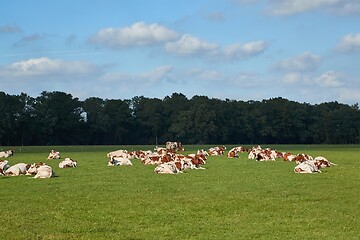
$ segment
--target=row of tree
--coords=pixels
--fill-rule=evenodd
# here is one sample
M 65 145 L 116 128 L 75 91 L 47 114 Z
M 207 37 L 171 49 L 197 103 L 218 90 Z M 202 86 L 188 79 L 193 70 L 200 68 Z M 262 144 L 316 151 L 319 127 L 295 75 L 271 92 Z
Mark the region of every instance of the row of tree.
M 335 102 L 329 102 L 313 105 L 291 101 L 283 98 L 276 98 L 260 101 L 249 101 L 223 100 L 211 98 L 204 96 L 195 96 L 190 99 L 180 93 L 175 93 L 162 99 L 135 96 L 132 100 L 106 99 L 91 97 L 81 101 L 70 94 L 57 92 L 42 92 L 40 96 L 34 98 L 24 93 L 17 95 L 10 95 L 0 91 L 0 146 L 27 145 L 99 145 L 112 144 L 116 145 L 125 144 L 157 144 L 162 145 L 167 141 L 180 141 L 184 144 L 268 144 L 293 143 L 321 144 L 325 143 L 338 144 L 360 143 L 360 112 L 358 104 L 352 106 Z

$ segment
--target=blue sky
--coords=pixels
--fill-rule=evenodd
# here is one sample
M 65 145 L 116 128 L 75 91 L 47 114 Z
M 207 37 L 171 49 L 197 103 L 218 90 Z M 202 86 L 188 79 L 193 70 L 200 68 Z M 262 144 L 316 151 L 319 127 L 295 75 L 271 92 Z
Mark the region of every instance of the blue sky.
M 97 97 L 111 99 L 130 99 L 135 96 L 162 98 L 176 92 L 185 94 L 189 98 L 195 95 L 205 95 L 213 98 L 241 100 L 258 100 L 281 97 L 300 102 L 315 103 L 334 101 L 350 104 L 360 103 L 360 0 L 176 0 L 128 1 L 102 0 L 98 1 L 72 0 L 52 1 L 38 0 L 27 1 L 19 0 L 0 0 L 0 90 L 10 94 L 19 94 L 23 92 L 35 97 L 43 91 L 63 91 L 83 100 L 89 97 Z

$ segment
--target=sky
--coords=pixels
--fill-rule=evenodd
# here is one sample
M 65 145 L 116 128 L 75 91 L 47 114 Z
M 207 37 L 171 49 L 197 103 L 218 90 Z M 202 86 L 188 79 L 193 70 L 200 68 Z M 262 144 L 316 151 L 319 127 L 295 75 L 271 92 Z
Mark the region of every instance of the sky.
M 25 93 L 36 98 L 44 91 L 61 91 L 83 100 L 90 97 L 98 97 L 104 99 L 131 99 L 136 96 L 161 99 L 174 93 L 181 93 L 190 99 L 196 95 L 212 98 L 249 101 L 280 97 L 303 103 L 315 104 L 333 101 L 352 105 L 360 102 L 360 0 L 128 0 L 30 0 L 0 0 L 0 91 L 14 95 Z

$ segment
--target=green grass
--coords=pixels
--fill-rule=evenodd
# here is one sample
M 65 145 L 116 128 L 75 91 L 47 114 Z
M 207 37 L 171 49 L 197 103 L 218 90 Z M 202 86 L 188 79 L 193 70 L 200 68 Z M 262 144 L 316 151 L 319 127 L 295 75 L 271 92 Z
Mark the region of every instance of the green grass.
M 2 204 L 0 222 L 0 239 L 217 239 L 360 239 L 360 145 L 279 145 L 270 147 L 295 153 L 307 153 L 315 157 L 321 155 L 339 165 L 323 170 L 322 174 L 293 174 L 295 163 L 279 161 L 273 162 L 258 162 L 248 159 L 244 152 L 239 159 L 229 159 L 225 157 L 209 157 L 205 170 L 190 170 L 178 175 L 160 175 L 153 173 L 154 166 L 144 166 L 137 160 L 133 160 L 134 166 L 108 167 L 106 153 L 118 149 L 153 149 L 153 146 L 64 146 L 42 147 L 15 147 L 15 155 L 8 159 L 12 165 L 18 162 L 30 163 L 43 161 L 53 167 L 58 177 L 49 179 L 32 179 L 27 176 L 11 177 L 0 176 L 0 197 Z M 59 150 L 62 156 L 78 160 L 78 169 L 58 169 L 59 160 L 45 160 L 51 149 Z M 189 154 L 201 148 L 207 149 L 211 146 L 185 146 Z

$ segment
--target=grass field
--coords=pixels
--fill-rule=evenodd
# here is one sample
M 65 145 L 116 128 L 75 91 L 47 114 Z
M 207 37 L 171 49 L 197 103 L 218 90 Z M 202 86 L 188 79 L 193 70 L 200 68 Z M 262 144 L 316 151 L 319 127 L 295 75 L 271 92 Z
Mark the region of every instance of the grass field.
M 153 149 L 153 146 L 69 146 L 47 147 L 14 147 L 15 155 L 8 159 L 12 165 L 18 162 L 32 163 L 42 161 L 53 167 L 58 177 L 49 179 L 32 179 L 27 176 L 11 177 L 0 176 L 1 215 L 0 220 L 0 239 L 217 239 L 360 239 L 360 145 L 279 145 L 275 146 L 262 146 L 295 153 L 306 153 L 315 157 L 320 155 L 339 165 L 325 169 L 319 174 L 293 174 L 295 163 L 278 160 L 274 162 L 259 162 L 247 159 L 247 154 L 242 153 L 238 159 L 229 159 L 224 156 L 207 158 L 206 170 L 188 170 L 184 174 L 170 175 L 158 175 L 153 172 L 155 166 L 143 166 L 139 160 L 133 160 L 134 166 L 107 167 L 106 153 L 117 149 L 140 150 Z M 78 161 L 78 167 L 74 169 L 58 169 L 59 160 L 45 160 L 52 148 L 61 152 L 62 158 L 70 157 Z M 185 146 L 187 153 L 192 153 L 201 148 L 207 149 L 212 146 Z

